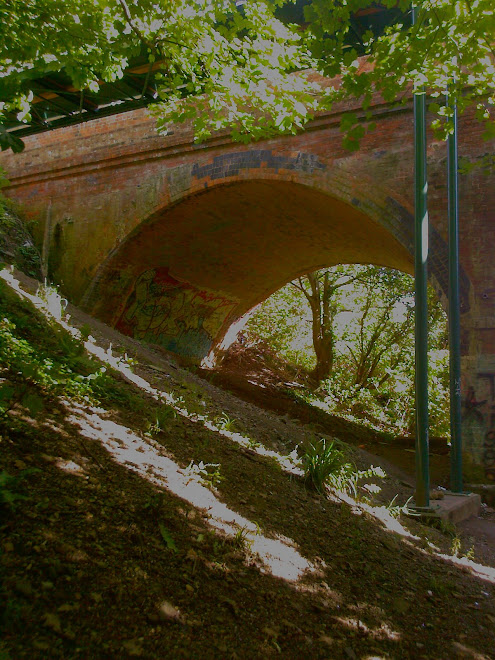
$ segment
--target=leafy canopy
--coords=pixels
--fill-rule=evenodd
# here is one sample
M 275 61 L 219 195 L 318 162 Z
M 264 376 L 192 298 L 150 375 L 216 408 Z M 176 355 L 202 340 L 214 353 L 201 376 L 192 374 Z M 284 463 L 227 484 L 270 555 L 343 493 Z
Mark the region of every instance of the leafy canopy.
M 198 139 L 204 139 L 214 131 L 229 128 L 235 139 L 263 138 L 278 132 L 296 132 L 319 108 L 328 108 L 341 99 L 351 96 L 360 99 L 365 116 L 348 113 L 341 122 L 348 148 L 357 148 L 371 117 L 367 112 L 376 91 L 388 102 L 403 102 L 412 92 L 427 88 L 432 97 L 442 97 L 448 85 L 461 110 L 474 103 L 479 119 L 487 122 L 486 137 L 495 137 L 495 125 L 491 119 L 495 98 L 494 46 L 495 20 L 493 0 L 421 0 L 417 12 L 417 21 L 412 25 L 410 0 L 384 0 L 380 4 L 391 10 L 391 25 L 354 37 L 356 12 L 377 8 L 373 0 L 308 0 L 304 3 L 304 19 L 296 25 L 279 19 L 281 7 L 295 0 L 91 0 L 0 0 L 0 22 L 4 27 L 0 41 L 0 143 L 3 148 L 22 149 L 20 142 L 1 125 L 1 111 L 17 112 L 20 119 L 29 119 L 34 97 L 32 80 L 63 70 L 77 89 L 96 90 L 100 80 L 111 82 L 120 79 L 131 58 L 144 54 L 150 65 L 159 66 L 157 94 L 160 100 L 153 109 L 162 132 L 172 123 L 191 121 Z M 451 110 L 440 100 L 429 105 L 436 116 L 436 128 L 444 134 L 452 129 Z M 311 68 L 326 77 L 341 76 L 340 85 L 319 87 L 301 72 Z
M 288 75 L 295 69 L 306 69 L 310 63 L 299 35 L 274 16 L 279 0 L 264 0 L 239 6 L 228 0 L 0 0 L 0 24 L 9 26 L 0 43 L 0 75 L 2 82 L 0 97 L 4 111 L 17 110 L 19 118 L 29 119 L 33 100 L 32 83 L 34 79 L 64 70 L 76 88 L 97 91 L 99 81 L 113 82 L 119 79 L 133 57 L 145 55 L 150 65 L 158 63 L 160 71 L 156 76 L 160 101 L 155 110 L 160 130 L 177 121 L 192 120 L 198 138 L 206 138 L 211 132 L 229 126 L 237 139 L 247 134 L 260 137 L 270 131 L 293 131 L 303 124 L 312 105 L 311 86 L 303 77 Z M 256 121 L 252 110 L 257 111 Z
M 493 107 L 495 103 L 495 52 L 493 38 L 495 31 L 495 6 L 492 0 L 418 0 L 414 3 L 409 0 L 383 0 L 380 5 L 396 11 L 392 23 L 379 34 L 370 31 L 361 36 L 361 51 L 367 55 L 366 62 L 358 58 L 358 49 L 347 45 L 349 33 L 354 29 L 352 17 L 359 10 L 371 9 L 376 3 L 365 0 L 348 0 L 333 2 L 314 0 L 304 10 L 308 21 L 307 40 L 318 71 L 329 77 L 342 76 L 339 90 L 324 94 L 322 105 L 331 105 L 338 98 L 355 97 L 361 99 L 363 111 L 367 111 L 376 92 L 387 102 L 405 102 L 412 92 L 422 93 L 426 89 L 431 97 L 441 97 L 429 105 L 429 110 L 435 114 L 434 127 L 443 136 L 452 130 L 452 107 L 446 107 L 443 99 L 448 86 L 451 98 L 456 100 L 460 113 L 474 104 L 478 119 L 486 122 L 486 138 L 495 138 L 495 125 L 493 121 Z M 365 131 L 355 115 L 349 114 L 344 117 L 341 127 L 347 131 L 350 147 L 357 143 Z M 412 21 L 412 7 L 416 3 L 416 22 Z

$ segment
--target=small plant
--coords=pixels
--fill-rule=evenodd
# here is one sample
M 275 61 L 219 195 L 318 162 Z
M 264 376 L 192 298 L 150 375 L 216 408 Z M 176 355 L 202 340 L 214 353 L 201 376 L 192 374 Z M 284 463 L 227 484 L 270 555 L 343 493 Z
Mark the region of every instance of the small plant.
M 245 527 L 240 527 L 237 531 L 232 540 L 232 544 L 236 550 L 246 549 L 252 546 L 253 540 L 249 538 L 249 530 Z
M 451 548 L 451 555 L 455 557 L 459 558 L 463 557 L 471 561 L 475 561 L 475 549 L 473 543 L 467 552 L 462 553 L 462 541 L 460 537 L 456 534 L 452 539 Z M 471 538 L 470 541 L 474 541 Z
M 323 493 L 327 484 L 331 481 L 340 480 L 343 471 L 346 467 L 345 457 L 342 451 L 338 450 L 333 441 L 327 444 L 326 439 L 321 439 L 319 442 L 310 444 L 302 458 L 305 483 L 313 488 L 319 493 Z
M 451 537 L 454 540 L 458 536 L 457 531 L 455 526 L 452 522 L 438 518 L 430 519 L 428 524 L 432 527 L 439 530 L 441 533 Z
M 162 431 L 170 420 L 176 417 L 176 412 L 172 406 L 168 404 L 163 404 L 155 411 L 155 418 L 154 422 L 148 422 L 147 434 L 151 436 L 156 434 Z
M 163 523 L 159 523 L 159 527 L 161 535 L 168 549 L 175 553 L 177 552 L 177 547 L 173 538 L 171 534 L 168 530 Z
M 311 443 L 302 458 L 305 482 L 320 493 L 324 492 L 327 485 L 336 491 L 349 492 L 356 498 L 358 482 L 362 479 L 379 477 L 383 478 L 385 474 L 381 468 L 371 467 L 365 470 L 358 470 L 355 465 L 348 462 L 343 451 L 336 448 L 337 441 L 328 442 L 323 438 L 319 442 Z
M 178 408 L 181 406 L 185 406 L 186 403 L 184 397 L 181 395 L 177 396 L 172 393 L 171 393 L 169 397 L 169 399 L 171 403 L 169 405 L 176 407 L 174 408 Z
M 251 449 L 255 449 L 260 447 L 261 445 L 262 444 L 258 441 L 250 437 L 247 438 L 248 446 Z
M 464 555 L 465 558 L 471 561 L 475 561 L 475 552 L 474 543 Z
M 211 489 L 215 489 L 220 484 L 223 479 L 222 475 L 220 473 L 220 464 L 208 463 L 201 461 L 197 464 L 192 460 L 184 472 L 190 476 L 190 480 L 197 477 L 203 485 Z
M 138 360 L 135 358 L 130 357 L 127 353 L 124 353 L 124 355 L 118 359 L 118 366 L 121 367 L 129 369 L 132 372 L 135 366 L 139 364 Z
M 396 504 L 396 502 L 398 495 L 395 495 L 394 497 L 385 507 L 391 517 L 395 518 L 399 518 L 401 514 L 406 514 L 409 516 L 417 516 L 421 515 L 413 512 L 410 507 L 410 504 L 412 500 L 412 496 L 408 499 L 404 505 L 400 505 Z
M 218 428 L 221 430 L 233 432 L 236 424 L 235 420 L 230 418 L 224 411 L 221 415 L 215 418 L 215 422 Z
M 457 534 L 452 540 L 451 547 L 451 555 L 455 557 L 460 557 L 461 553 L 462 543 L 460 538 Z
M 396 502 L 398 495 L 395 495 L 393 498 L 385 507 L 388 512 L 391 516 L 392 517 L 397 519 L 400 515 L 401 514 L 403 509 L 400 505 L 396 504 Z

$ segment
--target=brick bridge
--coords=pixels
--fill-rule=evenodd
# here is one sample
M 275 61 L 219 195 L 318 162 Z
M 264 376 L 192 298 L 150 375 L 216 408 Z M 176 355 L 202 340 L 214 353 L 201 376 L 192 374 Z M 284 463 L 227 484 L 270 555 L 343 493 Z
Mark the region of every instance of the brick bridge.
M 3 154 L 0 160 L 12 182 L 6 193 L 22 203 L 34 224 L 46 271 L 70 300 L 121 331 L 198 361 L 221 342 L 230 326 L 246 312 L 297 275 L 340 263 L 374 263 L 413 273 L 413 160 L 411 107 L 393 108 L 379 102 L 373 107 L 378 130 L 366 136 L 359 151 L 351 154 L 343 148 L 339 124 L 342 108 L 318 118 L 299 136 L 282 137 L 248 145 L 232 144 L 226 136 L 218 136 L 203 145 L 194 145 L 187 129 L 181 127 L 166 137 L 159 137 L 144 109 L 28 137 L 23 154 Z M 460 123 L 460 157 L 468 163 L 483 158 L 492 171 L 474 170 L 460 177 L 460 220 L 464 434 L 466 449 L 482 478 L 495 479 L 495 194 L 494 143 L 482 142 L 480 127 L 469 116 Z M 443 300 L 448 294 L 446 251 L 446 144 L 429 139 L 430 278 Z

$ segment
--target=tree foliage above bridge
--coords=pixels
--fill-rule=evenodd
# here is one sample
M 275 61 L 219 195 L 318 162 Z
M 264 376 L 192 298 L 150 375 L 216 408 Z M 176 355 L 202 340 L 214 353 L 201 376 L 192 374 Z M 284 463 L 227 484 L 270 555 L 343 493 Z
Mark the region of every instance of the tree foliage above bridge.
M 365 131 L 366 113 L 376 89 L 389 103 L 406 99 L 411 89 L 428 88 L 433 96 L 442 96 L 448 83 L 455 77 L 456 82 L 451 91 L 458 99 L 461 110 L 474 102 L 480 119 L 489 121 L 495 98 L 494 50 L 492 45 L 495 23 L 493 0 L 424 0 L 419 8 L 417 24 L 411 25 L 410 1 L 386 0 L 379 5 L 371 0 L 296 0 L 93 0 L 0 0 L 0 23 L 5 27 L 0 42 L 0 121 L 13 116 L 25 122 L 48 95 L 36 96 L 36 82 L 63 72 L 70 84 L 60 91 L 61 95 L 80 91 L 80 107 L 72 109 L 75 116 L 86 108 L 84 94 L 96 93 L 102 82 L 113 83 L 121 79 L 132 58 L 142 57 L 147 69 L 143 93 L 152 75 L 156 100 L 154 109 L 161 131 L 172 123 L 192 120 L 197 138 L 202 140 L 216 130 L 230 128 L 235 139 L 262 138 L 278 132 L 296 132 L 319 107 L 327 108 L 345 96 L 361 98 L 364 116 L 347 115 L 342 124 L 350 148 L 357 146 Z M 341 86 L 322 89 L 300 72 L 311 68 L 328 77 L 341 76 Z M 5 122 L 0 125 L 1 148 L 23 148 L 14 131 L 7 132 Z M 443 130 L 450 128 L 448 111 L 440 101 L 429 106 L 436 113 Z M 372 18 L 379 12 L 383 19 L 379 24 Z M 368 55 L 366 66 L 357 56 Z M 488 134 L 494 136 L 492 122 Z

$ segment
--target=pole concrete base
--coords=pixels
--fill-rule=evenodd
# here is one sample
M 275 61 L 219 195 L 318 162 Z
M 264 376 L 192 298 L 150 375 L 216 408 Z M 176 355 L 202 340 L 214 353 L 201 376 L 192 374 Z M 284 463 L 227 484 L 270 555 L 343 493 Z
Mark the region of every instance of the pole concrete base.
M 430 507 L 426 508 L 411 506 L 411 514 L 426 519 L 438 519 L 455 524 L 465 520 L 473 516 L 479 515 L 481 507 L 481 499 L 479 494 L 473 493 L 452 493 L 445 490 L 443 499 L 437 500 L 430 502 Z

